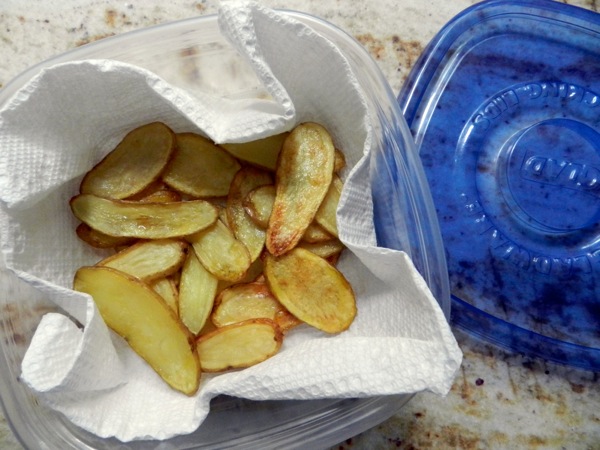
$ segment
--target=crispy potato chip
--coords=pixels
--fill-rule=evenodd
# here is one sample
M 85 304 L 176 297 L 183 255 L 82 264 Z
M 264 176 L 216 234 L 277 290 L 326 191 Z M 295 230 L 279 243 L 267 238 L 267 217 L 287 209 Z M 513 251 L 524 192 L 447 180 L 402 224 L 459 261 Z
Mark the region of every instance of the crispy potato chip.
M 217 290 L 218 293 L 227 288 L 235 284 L 242 283 L 247 283 L 255 281 L 262 275 L 263 269 L 263 264 L 261 258 L 257 258 L 250 266 L 242 279 L 234 281 L 219 280 L 219 284 Z
M 181 273 L 179 285 L 179 315 L 182 321 L 193 334 L 197 334 L 204 326 L 212 310 L 217 290 L 218 281 L 216 277 L 207 270 L 200 262 L 194 251 L 189 251 Z
M 330 239 L 330 240 L 313 243 L 303 242 L 305 241 L 300 242 L 298 246 L 305 249 L 310 251 L 318 256 L 326 259 L 332 256 L 341 252 L 345 247 L 343 243 L 337 239 Z
M 140 191 L 135 194 L 128 197 L 124 198 L 125 200 L 138 201 L 151 195 L 161 190 L 168 189 L 168 188 L 160 178 L 158 178 L 148 185 L 141 191 Z
M 167 164 L 175 147 L 175 137 L 172 131 L 164 123 L 155 122 L 137 128 L 128 133 L 116 148 L 112 151 L 84 176 L 80 186 L 80 192 L 86 194 L 92 194 L 108 198 L 121 199 L 131 196 L 141 191 L 158 178 Z
M 262 170 L 251 167 L 244 167 L 238 171 L 231 183 L 227 200 L 227 216 L 229 225 L 236 238 L 244 244 L 248 250 L 252 261 L 256 260 L 264 247 L 265 239 L 265 230 L 254 223 L 254 222 L 247 214 L 242 203 L 250 191 L 258 187 L 272 184 L 272 178 L 270 174 Z
M 241 160 L 251 163 L 260 167 L 274 171 L 276 168 L 278 156 L 284 141 L 289 134 L 287 131 L 276 135 L 244 143 L 227 143 L 220 145 L 231 154 Z
M 324 199 L 315 216 L 315 221 L 332 235 L 338 238 L 337 222 L 336 213 L 343 185 L 341 179 L 337 176 L 333 176 L 331 184 Z
M 214 224 L 204 230 L 189 236 L 187 236 L 187 240 L 191 243 L 198 258 L 205 268 L 219 279 L 229 281 L 239 281 L 244 277 L 252 262 L 248 251 L 243 243 L 237 240 L 229 228 L 218 219 Z
M 256 225 L 265 230 L 268 226 L 268 222 L 271 214 L 275 197 L 275 185 L 265 185 L 256 188 L 249 192 L 243 202 L 244 210 L 249 217 Z
M 163 277 L 165 278 L 160 278 L 150 283 L 152 289 L 160 295 L 168 306 L 178 315 L 178 289 L 176 284 L 174 280 L 170 277 Z
M 297 126 L 286 139 L 279 156 L 276 174 L 276 195 L 267 230 L 266 241 L 266 246 L 270 253 L 276 256 L 283 255 L 297 244 L 312 221 L 327 192 L 333 176 L 334 148 L 330 135 L 323 126 L 313 123 L 305 123 Z
M 210 226 L 216 221 L 218 212 L 214 206 L 203 200 L 167 203 L 144 203 L 121 200 L 112 200 L 89 194 L 81 194 L 71 199 L 70 204 L 72 211 L 77 218 L 91 227 L 107 235 L 131 237 L 143 239 L 158 239 L 182 236 L 192 234 Z
M 296 248 L 282 256 L 278 257 L 267 254 L 264 261 L 265 267 L 264 272 L 268 286 L 274 295 L 295 317 L 312 326 L 328 333 L 338 333 L 347 329 L 353 321 L 356 314 L 356 304 L 354 294 L 350 285 L 342 274 L 325 260 L 309 251 L 301 248 Z
M 207 320 L 205 323 L 204 327 L 202 329 L 198 334 L 198 336 L 206 335 L 207 334 L 211 332 L 216 330 L 217 328 L 212 322 L 211 320 Z
M 295 317 L 291 315 L 273 295 L 270 291 L 267 285 L 263 282 L 254 282 L 250 283 L 243 283 L 234 285 L 224 290 L 217 296 L 211 317 L 214 324 L 218 327 L 240 322 L 251 319 L 264 318 L 272 320 L 279 325 L 281 324 L 282 331 L 300 323 Z
M 172 310 L 150 286 L 136 278 L 109 267 L 96 266 L 79 268 L 75 276 L 73 289 L 91 295 L 100 313 L 107 325 L 126 340 L 133 350 L 137 353 L 173 388 L 187 395 L 193 395 L 198 389 L 201 371 L 193 337 Z
M 302 238 L 302 242 L 313 243 L 320 243 L 328 241 L 335 238 L 330 234 L 322 227 L 318 223 L 314 222 L 309 225 Z
M 231 231 L 231 226 L 228 218 L 226 206 L 221 207 L 220 205 L 219 208 L 219 214 L 218 216 L 220 221 L 222 221 Z
M 129 237 L 117 236 L 110 236 L 93 229 L 85 223 L 80 223 L 76 229 L 77 236 L 84 242 L 93 247 L 101 249 L 116 248 L 121 246 L 128 245 L 134 241 L 135 239 Z
M 340 150 L 336 148 L 335 150 L 334 157 L 334 173 L 338 174 L 346 165 L 346 162 L 344 153 Z
M 166 189 L 162 190 L 159 190 L 149 194 L 139 199 L 139 202 L 144 203 L 162 203 L 177 202 L 182 201 L 182 196 L 178 192 Z
M 277 312 L 274 319 L 275 322 L 284 334 L 290 330 L 302 324 L 303 322 L 290 313 L 282 304 L 282 309 Z
M 243 203 L 245 212 L 253 221 L 258 226 L 265 229 L 267 228 L 275 197 L 275 187 L 272 185 L 265 185 L 257 188 L 248 193 Z M 314 243 L 333 239 L 333 236 L 322 227 L 313 221 L 308 227 L 302 237 L 303 241 Z
M 267 319 L 254 319 L 218 328 L 214 331 L 200 336 L 197 342 L 197 346 L 202 368 L 206 372 L 219 372 L 228 370 L 248 367 L 261 362 L 274 355 L 281 347 L 283 336 L 276 324 L 272 321 Z
M 209 140 L 199 135 L 191 133 L 176 134 L 177 149 L 162 176 L 164 182 L 172 188 L 180 192 L 196 197 L 213 197 L 224 196 L 228 194 L 230 184 L 235 174 L 241 167 L 235 158 Z
M 181 240 L 164 239 L 139 242 L 103 260 L 96 264 L 102 266 L 111 267 L 141 279 L 147 282 L 170 275 L 179 269 L 185 260 L 187 243 Z

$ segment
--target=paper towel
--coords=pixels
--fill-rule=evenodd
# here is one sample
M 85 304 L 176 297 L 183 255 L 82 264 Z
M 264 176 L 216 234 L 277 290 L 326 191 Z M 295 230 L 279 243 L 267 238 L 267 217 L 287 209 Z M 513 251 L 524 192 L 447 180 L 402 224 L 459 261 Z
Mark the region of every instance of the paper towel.
M 223 34 L 254 69 L 271 98 L 239 101 L 185 93 L 146 70 L 114 61 L 101 60 L 64 63 L 44 70 L 14 96 L 0 112 L 0 231 L 2 251 L 8 268 L 49 296 L 66 314 L 52 313 L 43 318 L 22 363 L 22 378 L 44 401 L 83 428 L 103 437 L 113 436 L 121 440 L 162 439 L 194 431 L 208 414 L 210 399 L 220 393 L 252 399 L 304 399 L 334 397 L 358 397 L 415 392 L 426 389 L 444 395 L 449 389 L 462 356 L 438 305 L 405 253 L 376 247 L 369 183 L 369 157 L 372 136 L 371 121 L 361 90 L 347 61 L 332 43 L 301 23 L 251 2 L 223 2 L 218 20 Z M 81 243 L 74 234 L 75 222 L 67 202 L 76 192 L 82 175 L 134 127 L 156 120 L 165 122 L 176 131 L 201 132 L 217 142 L 241 142 L 291 129 L 295 124 L 310 120 L 326 125 L 347 156 L 348 171 L 337 219 L 341 238 L 349 248 L 338 264 L 358 295 L 358 316 L 348 331 L 332 337 L 304 325 L 288 334 L 280 352 L 268 361 L 247 369 L 216 375 L 203 375 L 198 393 L 190 398 L 172 390 L 117 336 L 106 328 L 91 299 L 70 289 L 76 268 L 97 262 L 102 255 Z

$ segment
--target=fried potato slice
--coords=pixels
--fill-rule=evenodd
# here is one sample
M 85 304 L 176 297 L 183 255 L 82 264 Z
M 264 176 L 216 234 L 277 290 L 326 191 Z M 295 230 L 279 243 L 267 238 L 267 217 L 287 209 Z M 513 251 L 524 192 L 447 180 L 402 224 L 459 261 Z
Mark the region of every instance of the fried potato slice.
M 108 198 L 121 199 L 131 196 L 141 191 L 158 178 L 166 166 L 175 148 L 175 136 L 169 127 L 159 122 L 154 122 L 137 128 L 129 132 L 119 144 L 112 151 L 84 176 L 80 186 L 80 192 L 86 194 L 92 194 Z
M 240 322 L 251 319 L 262 318 L 273 320 L 284 331 L 296 325 L 300 324 L 300 321 L 290 314 L 277 299 L 273 296 L 268 287 L 264 282 L 253 282 L 234 285 L 224 290 L 217 296 L 211 316 L 212 322 L 218 327 Z
M 339 271 L 322 258 L 307 250 L 300 248 L 296 248 L 282 256 L 278 257 L 267 254 L 264 261 L 264 272 L 268 286 L 273 294 L 286 308 L 293 315 L 304 322 L 327 333 L 338 333 L 347 329 L 353 321 L 356 314 L 356 303 L 353 291 L 349 283 Z
M 264 185 L 256 188 L 249 192 L 243 202 L 244 210 L 250 219 L 257 225 L 264 230 L 268 227 L 268 223 L 272 210 L 275 197 L 275 185 Z
M 215 298 L 217 292 L 218 280 L 215 276 L 206 270 L 199 260 L 194 251 L 189 251 L 181 272 L 179 287 L 179 315 L 182 321 L 193 334 L 197 334 L 204 326 L 212 310 Z
M 262 275 L 263 271 L 263 264 L 261 258 L 258 258 L 254 261 L 253 261 L 243 278 L 234 282 L 230 281 L 223 280 L 219 280 L 219 284 L 217 290 L 218 293 L 231 286 L 235 284 L 242 283 L 247 283 L 255 281 Z
M 166 189 L 162 189 L 149 194 L 139 199 L 139 202 L 146 203 L 162 203 L 177 202 L 182 201 L 182 196 L 178 192 Z
M 210 226 L 216 221 L 218 213 L 217 208 L 205 200 L 165 203 L 144 203 L 121 200 L 112 200 L 89 194 L 81 194 L 71 199 L 70 204 L 72 211 L 77 218 L 94 229 L 108 235 L 117 236 L 133 237 L 143 239 L 158 239 L 182 236 L 192 234 Z
M 215 145 L 212 141 L 194 133 L 182 133 L 176 135 L 177 149 L 173 157 L 166 168 L 162 176 L 164 182 L 172 188 L 180 192 L 196 197 L 217 197 L 227 195 L 230 184 L 235 174 L 241 167 L 237 160 L 221 148 Z
M 134 239 L 129 237 L 117 236 L 110 236 L 93 229 L 85 223 L 82 223 L 77 226 L 76 231 L 77 236 L 85 243 L 95 248 L 103 249 L 114 248 L 130 244 Z
M 332 235 L 338 237 L 337 221 L 336 214 L 339 201 L 341 194 L 343 183 L 337 175 L 334 175 L 330 186 L 324 199 L 316 213 L 315 217 L 315 221 Z
M 187 395 L 193 395 L 198 389 L 201 370 L 193 336 L 159 295 L 145 283 L 136 278 L 109 267 L 81 267 L 76 273 L 74 281 L 74 289 L 91 295 L 101 315 L 108 326 L 125 339 L 134 351 L 140 356 L 173 388 Z
M 164 183 L 160 177 L 148 185 L 142 190 L 128 197 L 124 198 L 124 200 L 138 201 L 153 194 L 158 191 L 163 190 L 168 188 Z
M 244 244 L 248 250 L 252 261 L 256 260 L 264 247 L 265 239 L 266 234 L 264 228 L 259 227 L 247 214 L 243 205 L 244 200 L 251 191 L 258 187 L 266 185 L 271 185 L 273 181 L 271 175 L 265 171 L 248 166 L 240 169 L 232 180 L 227 198 L 227 205 L 226 209 L 227 213 L 228 223 L 236 238 Z
M 178 289 L 176 284 L 172 277 L 165 277 L 164 278 L 160 278 L 150 283 L 152 289 L 160 295 L 168 306 L 178 315 L 179 314 L 178 307 Z
M 257 188 L 251 191 L 246 197 L 243 203 L 245 212 L 254 222 L 258 226 L 265 229 L 267 228 L 275 197 L 275 186 L 271 185 L 265 185 Z M 302 237 L 303 241 L 314 243 L 333 239 L 332 235 L 328 233 L 325 229 L 313 221 L 308 227 Z
M 147 282 L 170 275 L 179 269 L 185 259 L 186 255 L 185 251 L 188 245 L 186 241 L 170 239 L 159 239 L 139 242 L 123 250 L 100 261 L 97 265 L 102 266 L 111 267 L 141 279 Z
M 322 227 L 318 223 L 314 222 L 309 225 L 302 238 L 301 242 L 312 243 L 320 243 L 328 241 L 335 238 L 330 234 Z
M 247 321 L 221 327 L 205 335 L 201 335 L 197 342 L 197 346 L 202 368 L 206 372 L 217 372 L 248 367 L 264 361 L 275 354 L 281 346 L 283 338 L 281 331 L 273 321 L 266 319 L 252 319 Z
M 325 128 L 318 124 L 312 123 L 304 123 L 297 126 L 286 139 L 279 156 L 276 174 L 276 195 L 267 230 L 266 241 L 266 246 L 270 253 L 276 256 L 283 255 L 297 244 L 312 221 L 327 192 L 333 176 L 334 153 L 334 146 L 331 137 Z
M 289 134 L 287 131 L 283 133 L 244 143 L 226 143 L 221 145 L 224 149 L 237 158 L 257 166 L 274 171 L 276 168 L 278 156 L 284 141 Z
M 195 252 L 203 266 L 211 273 L 221 280 L 230 281 L 239 281 L 244 277 L 252 262 L 248 251 L 244 244 L 235 238 L 232 231 L 221 221 L 217 220 L 214 224 L 202 231 L 186 237 L 186 238 L 192 245 Z
M 318 256 L 326 259 L 332 256 L 341 252 L 345 247 L 343 243 L 336 238 L 325 241 L 313 243 L 303 242 L 299 243 L 298 247 L 300 247 L 310 251 Z
M 346 162 L 344 153 L 340 150 L 336 148 L 335 150 L 334 159 L 334 173 L 338 174 L 346 165 Z

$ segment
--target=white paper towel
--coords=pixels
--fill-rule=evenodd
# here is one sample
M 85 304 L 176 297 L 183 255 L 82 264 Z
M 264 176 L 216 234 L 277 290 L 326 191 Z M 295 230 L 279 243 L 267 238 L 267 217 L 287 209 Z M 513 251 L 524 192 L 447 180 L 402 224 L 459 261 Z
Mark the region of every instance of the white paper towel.
M 252 399 L 304 399 L 334 397 L 358 397 L 415 392 L 426 389 L 444 395 L 449 389 L 462 356 L 438 305 L 405 253 L 376 248 L 368 174 L 371 135 L 370 120 L 360 88 L 343 55 L 327 40 L 291 18 L 253 3 L 223 2 L 219 18 L 222 32 L 253 67 L 272 99 L 237 102 L 203 95 L 193 97 L 145 70 L 113 61 L 102 60 L 65 63 L 42 71 L 0 111 L 0 233 L 6 266 L 46 294 L 68 314 L 50 313 L 42 319 L 22 364 L 22 378 L 44 401 L 78 425 L 102 437 L 114 436 L 121 440 L 162 439 L 196 430 L 208 413 L 210 399 L 221 393 Z M 280 353 L 265 362 L 244 370 L 202 377 L 199 393 L 190 398 L 172 390 L 118 337 L 107 329 L 90 298 L 70 290 L 76 268 L 98 262 L 100 254 L 81 243 L 74 234 L 76 224 L 67 201 L 76 192 L 82 175 L 133 127 L 159 119 L 178 131 L 202 132 L 218 142 L 240 142 L 291 129 L 296 123 L 311 120 L 328 127 L 338 147 L 344 149 L 349 168 L 338 216 L 340 235 L 350 249 L 341 260 L 339 266 L 353 286 L 358 298 L 358 316 L 348 331 L 331 337 L 305 325 L 288 333 Z

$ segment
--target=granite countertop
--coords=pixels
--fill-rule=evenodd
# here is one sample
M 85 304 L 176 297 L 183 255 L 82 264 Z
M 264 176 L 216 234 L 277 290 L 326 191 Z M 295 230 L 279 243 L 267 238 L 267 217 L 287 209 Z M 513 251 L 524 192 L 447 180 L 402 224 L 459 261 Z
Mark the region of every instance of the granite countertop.
M 464 362 L 446 399 L 426 392 L 414 396 L 405 407 L 386 421 L 333 447 L 341 449 L 401 448 L 407 449 L 444 448 L 469 449 L 600 449 L 600 401 L 599 374 L 577 370 L 506 352 L 477 340 L 458 329 L 453 329 L 464 354 Z M 150 1 L 83 0 L 53 1 L 3 0 L 0 10 L 0 88 L 29 66 L 67 50 L 105 37 L 159 23 L 216 12 L 218 1 L 172 0 L 168 2 Z M 263 0 L 262 4 L 307 12 L 321 17 L 343 28 L 365 46 L 380 66 L 395 92 L 399 91 L 410 69 L 427 43 L 443 25 L 457 13 L 475 2 L 471 0 L 433 0 L 426 2 L 403 0 L 373 0 L 369 2 L 305 0 Z M 22 449 L 3 417 L 0 421 L 0 449 Z M 599 8 L 594 0 L 567 0 L 564 2 L 594 10 Z

